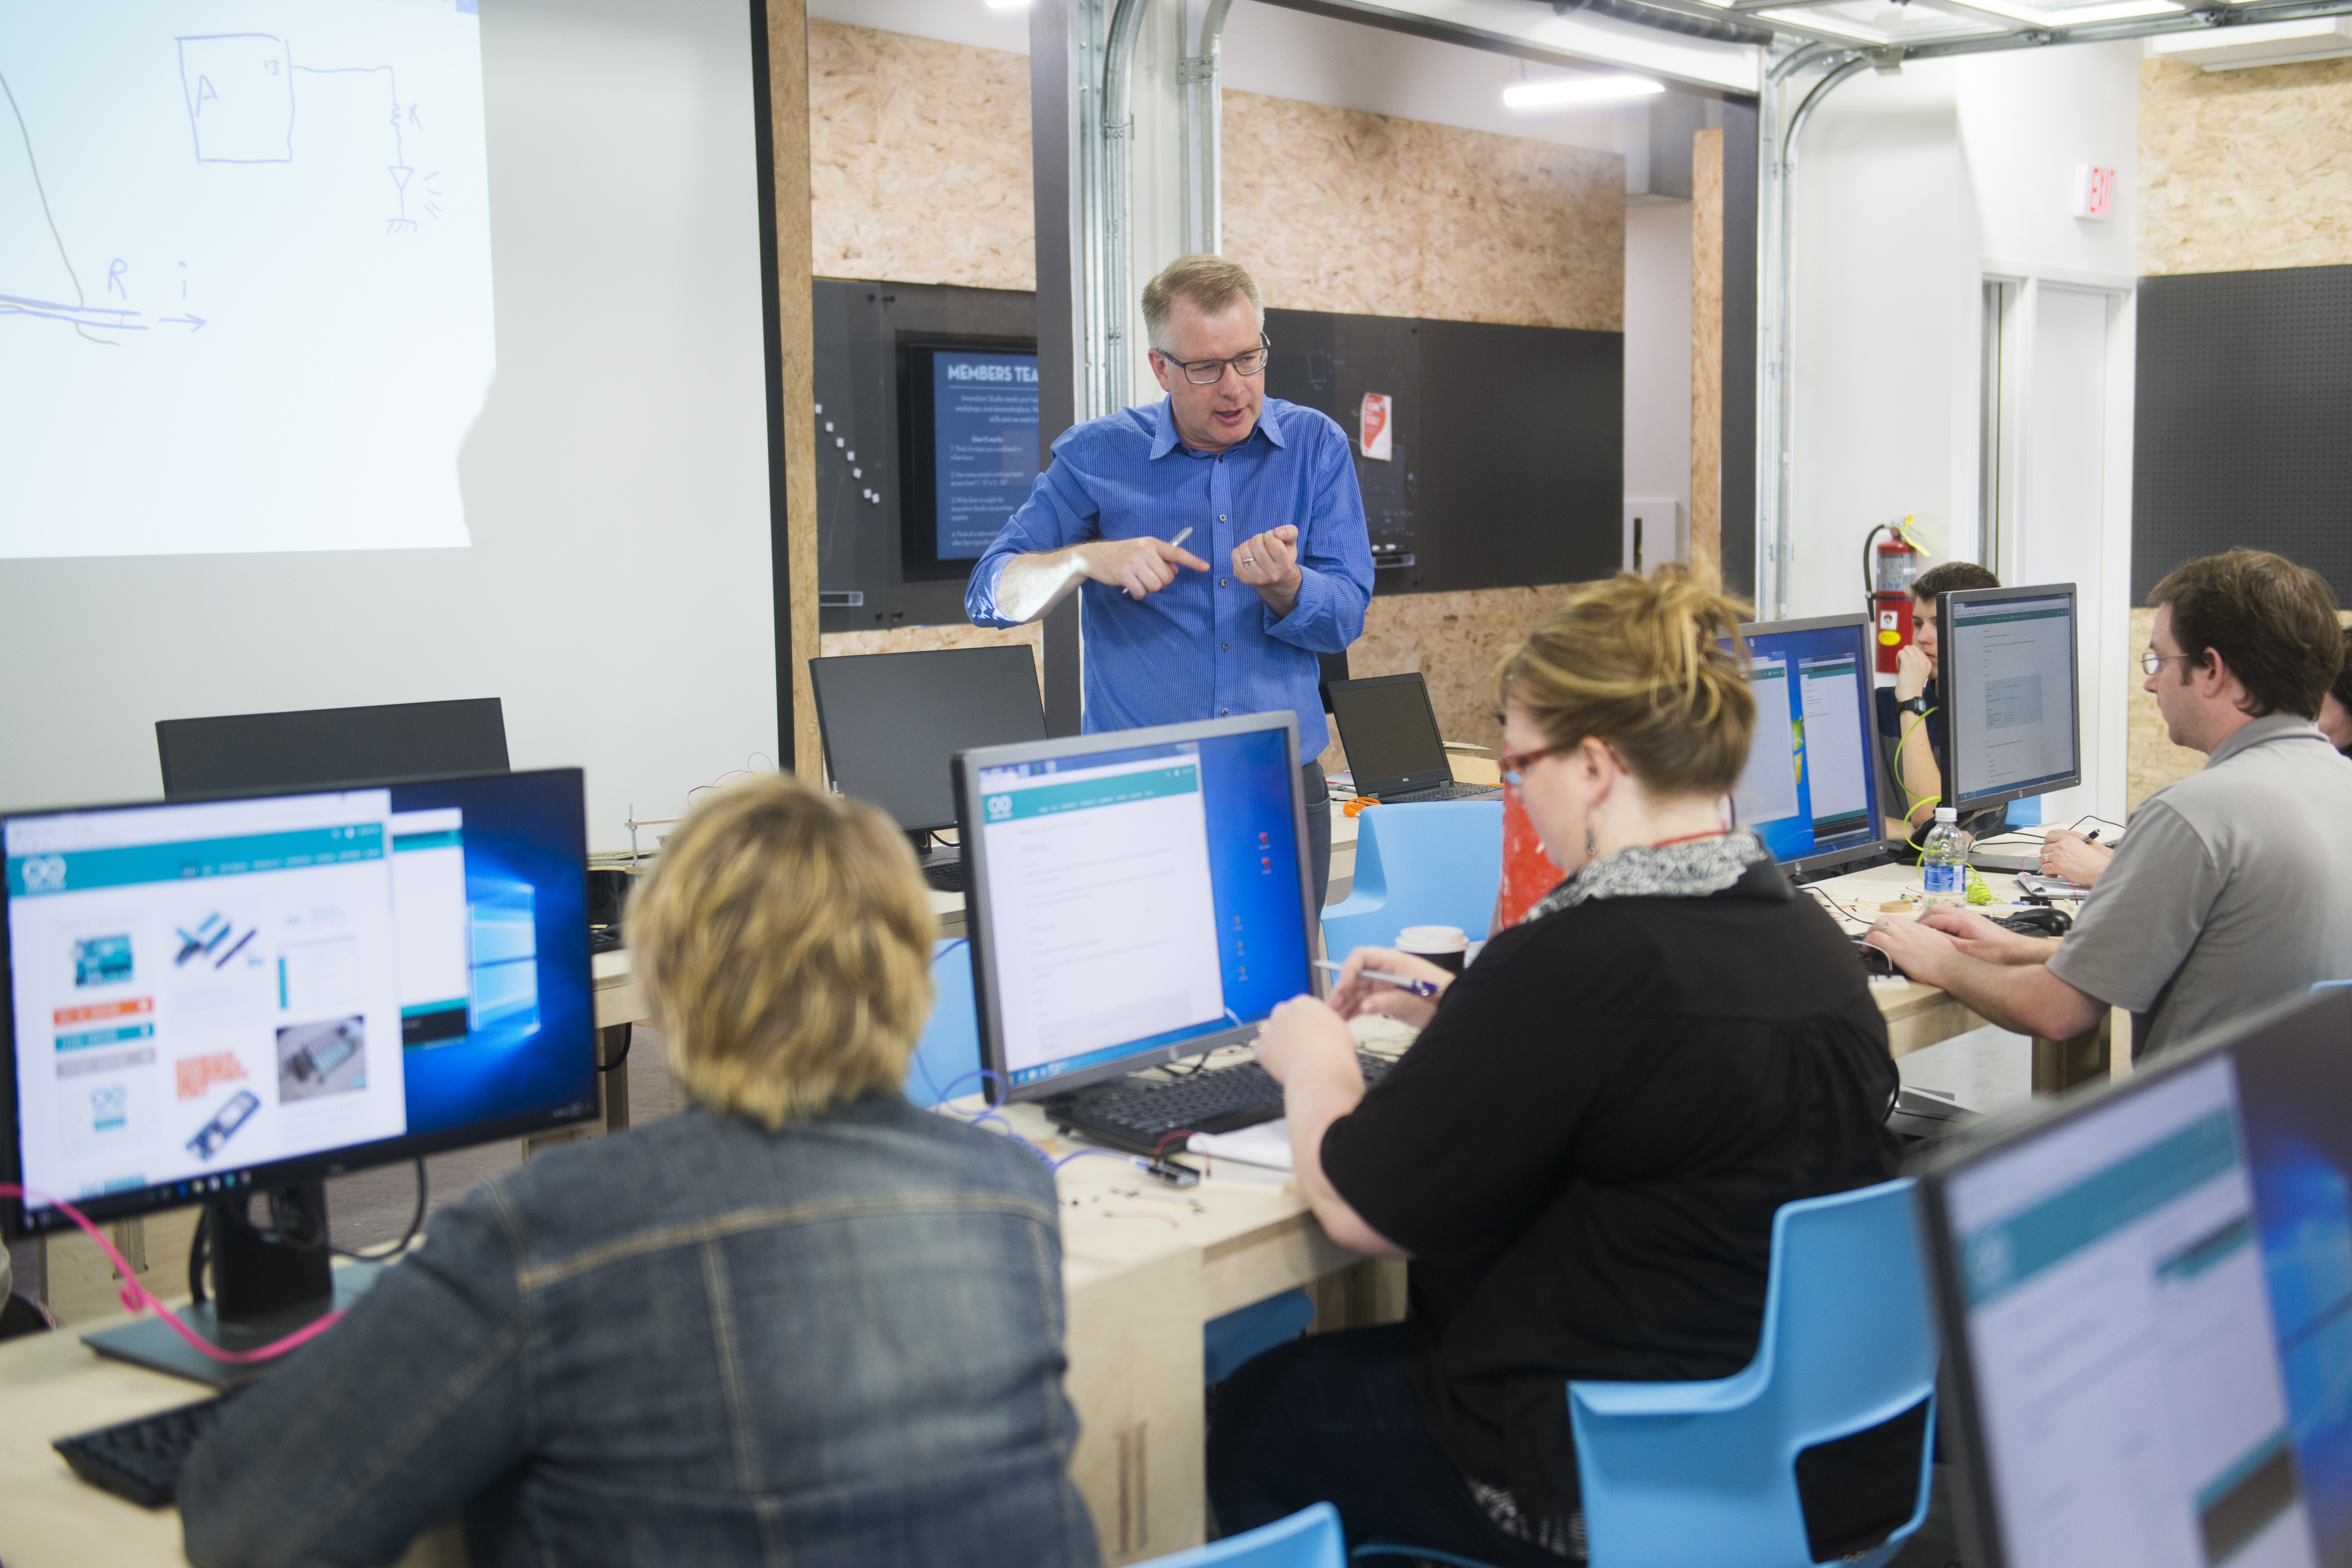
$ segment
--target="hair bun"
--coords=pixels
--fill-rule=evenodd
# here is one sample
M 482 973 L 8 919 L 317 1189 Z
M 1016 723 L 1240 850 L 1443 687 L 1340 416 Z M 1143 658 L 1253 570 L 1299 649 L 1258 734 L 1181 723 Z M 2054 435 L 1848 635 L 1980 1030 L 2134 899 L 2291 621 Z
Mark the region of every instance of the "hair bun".
M 1670 562 L 1646 578 L 1629 573 L 1572 588 L 1497 672 L 1501 702 L 1522 709 L 1543 729 L 1550 744 L 1565 749 L 1592 736 L 1609 742 L 1646 786 L 1666 795 L 1727 793 L 1743 771 L 1754 724 L 1754 703 L 1747 679 L 1745 647 L 1737 636 L 1748 606 L 1725 595 L 1713 573 Z

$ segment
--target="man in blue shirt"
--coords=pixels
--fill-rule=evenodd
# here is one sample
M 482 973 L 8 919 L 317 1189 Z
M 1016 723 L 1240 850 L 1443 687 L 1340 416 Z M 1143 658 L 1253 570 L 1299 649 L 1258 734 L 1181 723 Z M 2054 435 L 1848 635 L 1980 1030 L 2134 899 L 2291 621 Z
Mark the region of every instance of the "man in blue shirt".
M 1085 645 L 1084 730 L 1093 732 L 1287 709 L 1297 712 L 1302 759 L 1316 758 L 1328 742 L 1316 655 L 1343 651 L 1360 635 L 1373 577 L 1364 513 L 1348 437 L 1328 416 L 1263 395 L 1267 349 L 1258 289 L 1243 268 L 1216 256 L 1194 255 L 1175 260 L 1142 291 L 1152 370 L 1168 398 L 1074 426 L 1053 444 L 1053 462 L 975 566 L 966 595 L 967 615 L 978 626 L 1012 626 L 1039 618 L 1074 590 L 1080 592 Z M 1303 770 L 1314 892 L 1318 910 L 1328 882 L 1329 805 L 1319 763 L 1306 760 Z M 1174 542 L 1189 530 L 1201 556 Z

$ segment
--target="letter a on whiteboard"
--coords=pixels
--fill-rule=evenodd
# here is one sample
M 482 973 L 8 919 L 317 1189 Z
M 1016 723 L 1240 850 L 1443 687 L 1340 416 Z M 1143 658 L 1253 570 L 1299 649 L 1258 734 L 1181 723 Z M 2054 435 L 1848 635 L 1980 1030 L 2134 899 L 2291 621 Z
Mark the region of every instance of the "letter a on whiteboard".
M 1360 445 L 1362 455 L 1369 458 L 1385 461 L 1391 459 L 1391 397 L 1384 394 L 1366 393 L 1363 397 L 1360 419 Z

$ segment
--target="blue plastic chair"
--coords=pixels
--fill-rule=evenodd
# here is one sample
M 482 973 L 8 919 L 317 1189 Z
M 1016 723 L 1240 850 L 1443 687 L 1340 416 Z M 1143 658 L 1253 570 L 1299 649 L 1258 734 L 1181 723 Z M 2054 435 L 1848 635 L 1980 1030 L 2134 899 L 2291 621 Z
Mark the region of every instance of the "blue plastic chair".
M 1220 1384 L 1245 1361 L 1302 1335 L 1316 1314 L 1313 1300 L 1304 1289 L 1292 1289 L 1222 1316 L 1204 1324 L 1204 1384 Z
M 917 1045 L 904 1086 L 908 1099 L 926 1110 L 945 1100 L 976 1092 L 982 1086 L 976 1010 L 969 942 L 961 938 L 935 941 L 930 968 L 935 992 L 934 1005 Z
M 1927 1298 L 1909 1179 L 1785 1205 L 1775 1215 L 1765 1319 L 1755 1361 L 1731 1378 L 1691 1383 L 1570 1383 L 1568 1393 L 1593 1568 L 1643 1568 L 1705 1563 L 1715 1568 L 1807 1568 L 1815 1563 L 1795 1487 L 1796 1463 L 1802 1449 L 1872 1427 L 1927 1403 L 1915 1508 L 1883 1545 L 1850 1561 L 1873 1567 L 1891 1558 L 1925 1519 L 1928 1500 L 1938 1341 Z
M 1329 1502 L 1318 1502 L 1286 1518 L 1236 1536 L 1150 1560 L 1138 1568 L 1345 1568 L 1344 1540 L 1339 1514 Z
M 970 947 L 962 938 L 935 942 L 930 969 L 935 989 L 934 1006 L 919 1042 L 905 1082 L 905 1093 L 912 1103 L 929 1110 L 943 1100 L 975 1093 L 982 1087 Z M 1203 1327 L 1204 1383 L 1216 1384 L 1245 1361 L 1302 1334 L 1314 1315 L 1314 1302 L 1304 1290 L 1291 1290 L 1213 1320 Z
M 1456 925 L 1476 941 L 1488 931 L 1502 876 L 1502 802 L 1492 800 L 1395 803 L 1369 807 L 1360 815 L 1353 884 L 1346 900 L 1323 911 L 1326 952 L 1337 960 L 1357 946 L 1391 946 L 1403 927 L 1424 924 Z

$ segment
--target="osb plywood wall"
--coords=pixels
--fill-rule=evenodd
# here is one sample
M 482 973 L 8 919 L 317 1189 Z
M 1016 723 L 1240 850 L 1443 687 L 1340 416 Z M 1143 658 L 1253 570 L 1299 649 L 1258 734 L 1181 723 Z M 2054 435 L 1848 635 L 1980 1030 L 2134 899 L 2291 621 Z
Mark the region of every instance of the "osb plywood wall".
M 2206 762 L 2205 754 L 2171 743 L 2154 696 L 2143 689 L 2143 676 L 2137 662 L 2139 652 L 2151 645 L 2156 609 L 2143 606 L 2131 610 L 2132 663 L 2128 666 L 2129 695 L 2126 773 L 2127 809 L 2135 809 L 2158 789 L 2200 771 Z
M 2179 61 L 2143 60 L 2139 108 L 2139 270 L 2152 276 L 2352 264 L 2352 58 L 2210 72 Z M 2154 791 L 2202 767 L 2203 755 L 2171 744 L 2135 664 L 2131 667 L 2126 797 L 2134 808 Z M 2155 611 L 2142 606 L 2132 611 L 2133 651 L 2147 647 Z
M 2352 58 L 2214 72 L 2178 61 L 2143 60 L 2140 100 L 2140 270 L 2154 276 L 2352 263 Z
M 804 0 L 767 0 L 774 209 L 777 215 L 777 323 L 782 375 L 783 434 L 788 453 L 810 453 L 814 446 L 813 307 L 809 219 L 814 216 L 809 184 L 806 24 Z M 818 531 L 814 464 L 803 461 L 786 466 L 787 561 L 791 594 L 785 615 L 792 675 L 793 749 L 795 770 L 803 779 L 820 776 L 822 750 L 806 661 L 817 652 Z
M 1250 268 L 1270 305 L 1293 309 L 1613 331 L 1622 330 L 1624 163 L 1622 155 L 1229 90 L 1223 94 L 1223 184 L 1225 253 Z
M 821 655 L 830 657 L 931 650 L 950 647 L 1025 645 L 1036 651 L 1042 662 L 1042 626 L 1037 624 L 1004 630 L 958 624 L 930 626 L 900 626 L 878 630 L 823 634 Z M 1039 677 L 1042 685 L 1042 663 Z
M 1252 268 L 1270 306 L 1612 331 L 1622 330 L 1623 168 L 1622 156 L 1237 92 L 1224 94 L 1225 251 Z M 1035 287 L 1026 59 L 1016 55 L 824 22 L 809 25 L 813 237 L 816 274 L 1017 289 Z M 1557 587 L 1376 597 L 1350 663 L 1358 675 L 1423 671 L 1447 738 L 1497 743 L 1486 684 L 1495 660 L 1560 593 Z M 945 626 L 824 636 L 826 655 L 1037 641 L 1036 627 L 1010 634 Z
M 1026 290 L 1035 286 L 1027 58 L 1013 53 L 813 19 L 808 26 L 813 252 L 815 275 Z
M 1691 561 L 1720 572 L 1720 560 L 1725 216 L 1724 137 L 1721 128 L 1706 128 L 1695 132 L 1693 167 L 1692 453 L 1690 542 Z
M 1563 584 L 1376 597 L 1371 603 L 1364 635 L 1349 651 L 1351 679 L 1420 670 L 1427 683 L 1444 739 L 1500 748 L 1500 726 L 1494 721 L 1493 669 L 1566 591 Z M 1344 768 L 1347 763 L 1336 736 L 1321 759 L 1328 772 Z

